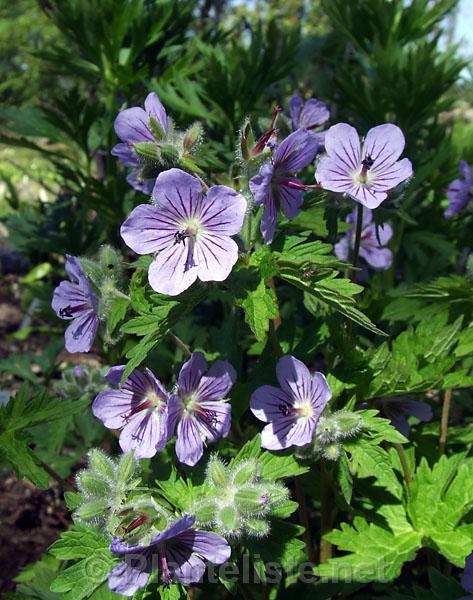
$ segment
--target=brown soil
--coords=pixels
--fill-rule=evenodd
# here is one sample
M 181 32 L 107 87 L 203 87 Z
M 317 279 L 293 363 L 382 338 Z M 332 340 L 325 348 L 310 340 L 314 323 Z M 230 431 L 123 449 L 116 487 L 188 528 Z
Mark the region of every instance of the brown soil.
M 43 553 L 70 523 L 69 514 L 59 487 L 53 486 L 47 490 L 39 490 L 27 482 L 18 480 L 12 475 L 7 475 L 0 478 L 0 563 L 2 567 L 0 571 L 0 595 L 15 588 L 15 584 L 12 580 L 24 566 L 37 561 Z

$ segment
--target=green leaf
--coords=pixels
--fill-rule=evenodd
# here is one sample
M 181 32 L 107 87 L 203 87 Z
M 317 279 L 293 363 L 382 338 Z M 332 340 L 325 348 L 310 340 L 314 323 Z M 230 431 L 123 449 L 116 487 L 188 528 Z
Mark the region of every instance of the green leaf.
M 421 534 L 413 530 L 405 519 L 402 510 L 386 515 L 388 528 L 367 522 L 363 517 L 355 517 L 352 526 L 342 522 L 340 530 L 334 530 L 325 536 L 328 541 L 336 545 L 339 549 L 350 553 L 330 560 L 328 562 L 317 567 L 317 574 L 322 577 L 344 581 L 357 581 L 361 582 L 380 581 L 391 581 L 399 576 L 405 562 L 413 560 L 421 544 Z
M 101 587 L 117 560 L 109 552 L 110 540 L 93 530 L 78 526 L 74 526 L 67 531 L 49 548 L 49 552 L 57 558 L 65 561 L 78 560 L 73 565 L 69 566 L 56 577 L 51 586 L 52 592 L 62 592 L 64 600 L 80 600 L 89 596 Z M 99 598 L 105 592 L 99 592 Z M 113 594 L 113 598 L 119 597 Z
M 114 332 L 119 322 L 123 320 L 126 314 L 130 302 L 128 298 L 118 297 L 114 297 L 111 302 L 110 308 L 108 316 L 107 328 L 110 335 Z
M 247 290 L 245 298 L 237 299 L 237 304 L 242 307 L 245 313 L 245 321 L 250 327 L 258 341 L 264 341 L 269 327 L 269 321 L 278 317 L 278 307 L 276 298 L 274 293 L 265 283 L 262 279 L 255 290 Z
M 64 419 L 74 414 L 83 412 L 90 404 L 90 399 L 86 397 L 76 400 L 51 399 L 45 390 L 35 394 L 31 394 L 29 387 L 26 383 L 5 406 L 0 406 L 0 453 L 13 467 L 20 477 L 25 477 L 40 488 L 48 488 L 50 477 L 29 447 L 30 441 L 27 430 L 38 425 Z
M 464 458 L 465 454 L 457 454 L 450 457 L 443 456 L 431 468 L 424 457 L 421 460 L 410 487 L 409 503 L 407 510 L 414 527 L 426 538 L 430 539 L 432 545 L 456 566 L 463 567 L 466 556 L 470 553 L 473 543 L 473 525 L 468 524 L 460 525 L 462 519 L 473 507 L 473 458 Z
M 360 293 L 363 288 L 347 279 L 337 277 L 337 271 L 325 269 L 316 270 L 314 273 L 301 271 L 293 266 L 281 266 L 279 276 L 286 281 L 315 297 L 320 302 L 339 312 L 349 319 L 368 330 L 379 335 L 387 335 L 374 325 L 366 315 L 356 308 L 356 303 L 352 295 Z
M 25 477 L 38 487 L 45 489 L 49 487 L 50 476 L 37 462 L 33 453 L 28 446 L 28 439 L 17 432 L 4 432 L 0 437 L 0 455 L 12 465 L 19 477 Z
M 300 464 L 292 454 L 284 455 L 264 451 L 258 459 L 258 462 L 261 467 L 261 477 L 273 481 L 279 479 L 297 476 L 305 473 L 309 471 L 309 467 Z
M 202 286 L 195 286 L 190 290 L 175 299 L 153 293 L 149 302 L 142 299 L 139 306 L 151 312 L 131 319 L 121 327 L 121 331 L 125 333 L 143 336 L 142 340 L 127 352 L 126 356 L 129 360 L 125 369 L 122 380 L 127 378 L 134 368 L 143 362 L 149 353 L 185 315 L 195 308 L 207 295 L 206 289 Z

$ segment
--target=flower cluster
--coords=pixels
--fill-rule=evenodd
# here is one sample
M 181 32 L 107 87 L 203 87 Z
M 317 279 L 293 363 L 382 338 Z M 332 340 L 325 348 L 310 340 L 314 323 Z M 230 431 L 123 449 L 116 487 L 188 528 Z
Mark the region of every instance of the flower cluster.
M 196 351 L 182 367 L 178 379 L 177 388 L 170 394 L 148 368 L 142 373 L 136 370 L 121 384 L 125 366 L 111 367 L 105 378 L 113 387 L 101 392 L 94 401 L 92 408 L 94 415 L 103 421 L 104 425 L 112 429 L 121 429 L 120 446 L 124 452 L 134 450 L 138 458 L 148 458 L 153 456 L 164 447 L 176 431 L 176 454 L 180 461 L 191 466 L 195 465 L 202 457 L 205 439 L 212 442 L 228 435 L 231 419 L 231 406 L 225 399 L 236 378 L 236 372 L 227 361 L 216 361 L 209 370 L 204 355 Z
M 150 202 L 136 206 L 123 223 L 119 232 L 126 245 L 135 253 L 152 257 L 148 272 L 149 285 L 157 292 L 177 297 L 198 280 L 204 283 L 226 281 L 240 257 L 240 265 L 251 260 L 250 251 L 241 257 L 237 237 L 245 221 L 252 232 L 251 195 L 261 217 L 260 228 L 264 243 L 270 244 L 275 237 L 279 209 L 289 221 L 301 212 L 306 191 L 317 188 L 347 196 L 361 205 L 346 219 L 350 224 L 361 223 L 361 231 L 351 228 L 335 246 L 335 255 L 347 261 L 358 237 L 360 256 L 374 269 L 388 269 L 393 259 L 387 245 L 393 233 L 390 225 L 375 226 L 372 211 L 387 198 L 388 193 L 413 175 L 409 159 L 400 159 L 405 143 L 401 129 L 390 123 L 371 128 L 363 142 L 354 128 L 343 122 L 321 131 L 331 114 L 322 101 L 294 96 L 288 101 L 293 131 L 279 142 L 276 122 L 281 109 L 276 106 L 269 129 L 255 142 L 249 120 L 240 133 L 240 151 L 247 191 L 220 185 L 208 187 L 190 157 L 200 140 L 200 125 L 194 125 L 183 134 L 176 131 L 156 93 L 149 93 L 142 107 L 125 108 L 116 118 L 115 129 L 120 141 L 111 152 L 127 167 L 133 168 L 127 178 L 134 188 L 151 195 Z M 89 454 L 89 467 L 78 474 L 77 483 L 83 501 L 73 512 L 78 521 L 102 526 L 113 538 L 109 551 L 122 558 L 109 575 L 110 590 L 129 596 L 145 586 L 151 575 L 158 573 L 165 586 L 172 580 L 188 583 L 199 581 L 205 569 L 204 559 L 220 565 L 232 554 L 226 538 L 266 536 L 270 530 L 270 517 L 289 500 L 286 486 L 262 477 L 260 462 L 252 456 L 226 463 L 216 455 L 210 457 L 202 490 L 184 504 L 163 505 L 152 491 L 142 494 L 136 476 L 137 460 L 154 457 L 174 438 L 177 461 L 192 467 L 202 459 L 205 446 L 228 436 L 231 426 L 231 405 L 227 398 L 238 375 L 229 361 L 217 360 L 209 367 L 202 352 L 193 352 L 181 368 L 174 387 L 166 387 L 149 368 L 128 372 L 124 364 L 111 367 L 104 376 L 107 384 L 96 396 L 91 411 L 108 428 L 120 431 L 119 443 L 124 455 L 114 462 L 98 450 Z M 264 385 L 253 391 L 249 407 L 256 418 L 265 423 L 261 436 L 261 448 L 274 451 L 295 447 L 296 457 L 321 456 L 329 461 L 339 458 L 342 440 L 361 432 L 362 417 L 350 411 L 329 412 L 332 391 L 323 373 L 310 371 L 299 359 L 289 355 L 280 358 L 275 369 L 279 387 Z M 99 262 L 67 256 L 66 269 L 71 281 L 64 281 L 55 289 L 52 306 L 60 318 L 73 320 L 64 335 L 69 352 L 90 351 L 101 320 L 106 320 L 110 297 L 121 296 L 128 303 L 117 282 L 121 261 L 111 249 L 102 249 Z M 304 172 L 323 153 L 315 167 L 316 184 L 303 184 Z M 75 390 L 74 383 L 85 376 L 81 369 L 66 379 L 64 390 Z

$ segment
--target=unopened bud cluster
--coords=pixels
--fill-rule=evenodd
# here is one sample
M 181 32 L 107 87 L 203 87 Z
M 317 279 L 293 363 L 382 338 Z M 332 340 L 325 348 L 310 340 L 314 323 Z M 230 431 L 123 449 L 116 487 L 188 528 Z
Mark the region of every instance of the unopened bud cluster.
M 107 387 L 107 383 L 104 377 L 109 367 L 94 367 L 84 364 L 65 369 L 62 374 L 61 379 L 54 383 L 54 388 L 57 393 L 63 397 L 68 399 L 79 398 L 85 395 L 92 397 L 96 396 L 99 392 L 103 390 Z
M 335 461 L 339 458 L 341 451 L 341 444 L 343 440 L 355 436 L 360 433 L 363 425 L 362 417 L 358 413 L 349 411 L 340 411 L 333 413 L 325 413 L 320 418 L 317 424 L 315 434 L 311 444 L 300 449 L 296 454 L 299 458 L 303 458 L 307 459 L 319 454 L 325 459 Z
M 206 486 L 205 496 L 194 503 L 192 511 L 196 516 L 197 521 L 200 525 L 209 527 L 227 537 L 240 537 L 244 535 L 252 537 L 263 537 L 269 533 L 270 527 L 268 519 L 272 511 L 288 499 L 288 490 L 284 485 L 262 479 L 259 474 L 260 468 L 257 459 L 249 459 L 232 466 L 228 466 L 216 456 L 212 456 L 207 467 Z
M 140 480 L 136 478 L 137 464 L 133 452 L 124 453 L 119 459 L 110 459 L 102 450 L 94 449 L 88 453 L 88 468 L 79 472 L 76 479 L 77 486 L 84 502 L 73 512 L 74 520 L 98 526 L 110 533 L 114 532 L 119 525 L 121 520 L 119 514 L 125 507 L 128 494 L 137 486 Z
M 145 180 L 155 178 L 161 171 L 175 167 L 181 168 L 194 172 L 201 172 L 195 163 L 195 156 L 203 140 L 203 128 L 200 122 L 193 123 L 185 132 L 177 130 L 172 120 L 169 116 L 167 134 L 156 119 L 149 117 L 149 126 L 155 141 L 149 141 L 137 142 L 133 144 L 133 149 L 140 160 L 140 177 Z

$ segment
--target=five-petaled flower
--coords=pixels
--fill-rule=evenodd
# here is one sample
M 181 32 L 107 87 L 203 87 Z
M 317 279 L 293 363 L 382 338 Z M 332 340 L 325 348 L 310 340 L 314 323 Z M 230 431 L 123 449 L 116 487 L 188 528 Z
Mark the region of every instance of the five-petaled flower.
M 321 158 L 316 169 L 316 179 L 323 189 L 335 192 L 344 193 L 363 205 L 371 209 L 377 208 L 387 197 L 387 192 L 412 176 L 412 165 L 408 158 L 397 161 L 405 146 L 405 138 L 400 128 L 392 124 L 384 124 L 370 129 L 362 146 L 356 129 L 344 122 L 330 127 L 325 136 L 326 155 Z
M 111 153 L 118 158 L 124 166 L 132 167 L 133 171 L 128 175 L 127 180 L 136 190 L 150 194 L 153 188 L 154 180 L 143 176 L 140 159 L 133 148 L 134 144 L 141 143 L 156 143 L 156 133 L 166 136 L 168 132 L 168 120 L 166 112 L 159 98 L 155 93 L 151 91 L 145 99 L 144 108 L 134 107 L 121 111 L 116 118 L 114 123 L 115 131 L 121 142 L 112 149 Z
M 121 228 L 121 235 L 127 245 L 138 254 L 157 254 L 149 268 L 149 283 L 156 292 L 172 295 L 177 295 L 184 291 L 197 279 L 205 282 L 226 280 L 238 258 L 238 247 L 232 237 L 240 232 L 247 207 L 244 197 L 231 188 L 221 185 L 212 186 L 205 196 L 200 182 L 197 178 L 179 169 L 174 168 L 160 174 L 157 178 L 153 192 L 153 204 L 136 206 Z
M 90 351 L 94 341 L 99 323 L 98 312 L 99 302 L 97 296 L 92 289 L 91 285 L 85 274 L 78 258 L 67 254 L 65 268 L 71 281 L 62 281 L 53 293 L 52 308 L 60 318 L 73 321 L 67 328 L 65 334 L 65 348 L 70 353 Z
M 107 381 L 113 387 L 99 393 L 93 402 L 92 409 L 93 414 L 103 422 L 105 426 L 111 429 L 122 429 L 119 442 L 121 449 L 125 452 L 134 449 L 137 458 L 148 458 L 153 456 L 164 447 L 172 432 L 169 430 L 168 413 L 168 394 L 162 385 L 148 368 L 142 373 L 135 369 L 122 385 L 120 383 L 125 366 L 116 366 L 111 368 L 105 376 Z
M 229 431 L 231 422 L 231 405 L 224 401 L 236 379 L 236 373 L 231 364 L 226 361 L 216 361 L 207 371 L 207 363 L 203 354 L 196 351 L 183 366 L 180 372 L 176 392 L 170 399 L 169 408 L 169 419 L 172 430 L 177 424 L 176 439 L 176 453 L 179 460 L 188 465 L 193 466 L 199 461 L 203 454 L 204 439 L 212 442 L 227 435 Z
M 304 102 L 302 98 L 298 95 L 293 95 L 289 101 L 289 109 L 291 117 L 293 130 L 295 131 L 300 128 L 311 130 L 324 124 L 330 118 L 330 112 L 324 102 L 315 98 L 310 98 Z
M 307 367 L 299 360 L 291 356 L 284 356 L 277 362 L 276 373 L 280 388 L 265 385 L 257 389 L 251 397 L 250 407 L 255 416 L 260 420 L 268 423 L 262 431 L 261 446 L 270 450 L 278 450 L 287 448 L 291 446 L 304 446 L 310 443 L 314 435 L 317 423 L 323 411 L 331 397 L 331 390 L 323 374 L 316 371 L 312 376 Z
M 391 226 L 388 224 L 383 224 L 378 229 L 373 221 L 372 210 L 364 208 L 363 213 L 362 230 L 361 235 L 359 252 L 359 256 L 363 258 L 370 267 L 377 270 L 386 270 L 392 265 L 392 253 L 390 249 L 385 247 L 391 238 L 393 233 Z M 334 251 L 337 257 L 344 261 L 348 260 L 350 252 L 353 251 L 355 243 L 355 227 L 347 231 L 345 235 L 334 247 Z M 355 224 L 357 220 L 357 208 L 347 218 L 347 222 Z
M 463 179 L 456 179 L 450 183 L 447 192 L 447 196 L 450 204 L 444 213 L 445 218 L 450 218 L 465 208 L 468 204 L 473 194 L 473 174 L 471 168 L 465 160 L 460 161 L 459 169 L 460 173 L 463 177 Z
M 124 560 L 114 567 L 107 578 L 110 590 L 126 596 L 131 596 L 146 585 L 152 571 L 159 571 L 161 580 L 167 586 L 172 580 L 187 584 L 199 582 L 205 571 L 205 560 L 217 565 L 225 562 L 230 558 L 231 548 L 225 539 L 213 532 L 197 530 L 192 528 L 195 522 L 195 516 L 185 515 L 158 534 L 146 545 L 131 545 L 115 537 L 110 546 L 110 551 L 116 555 L 123 556 Z
M 260 227 L 265 243 L 271 243 L 275 234 L 278 207 L 280 207 L 287 219 L 293 219 L 300 211 L 303 201 L 303 197 L 306 187 L 293 175 L 312 162 L 319 148 L 317 138 L 306 129 L 298 129 L 281 142 L 274 153 L 272 161 L 262 165 L 258 174 L 250 180 L 249 186 L 256 205 L 263 205 L 264 209 Z

